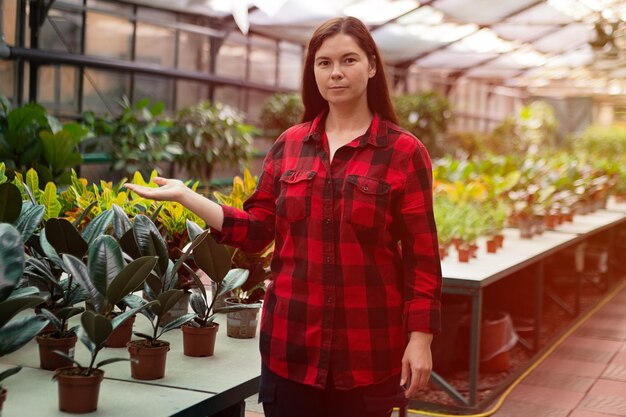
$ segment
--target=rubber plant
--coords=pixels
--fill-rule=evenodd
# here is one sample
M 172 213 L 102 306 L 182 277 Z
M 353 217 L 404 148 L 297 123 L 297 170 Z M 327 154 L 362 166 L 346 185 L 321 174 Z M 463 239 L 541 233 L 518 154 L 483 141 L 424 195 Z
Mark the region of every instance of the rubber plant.
M 212 356 L 215 345 L 215 337 L 220 324 L 213 322 L 218 313 L 226 313 L 238 311 L 249 308 L 258 308 L 260 304 L 252 305 L 218 306 L 217 300 L 222 297 L 241 287 L 248 280 L 249 270 L 242 268 L 232 268 L 231 253 L 226 246 L 218 244 L 208 232 L 203 230 L 195 223 L 188 221 L 187 227 L 190 238 L 197 243 L 193 250 L 193 258 L 196 265 L 213 282 L 213 288 L 210 298 L 202 282 L 194 270 L 190 270 L 192 276 L 196 283 L 196 287 L 192 292 L 189 302 L 191 307 L 195 314 L 194 319 L 183 326 L 183 346 L 185 355 L 192 356 Z
M 0 240 L 2 244 L 0 248 L 0 357 L 15 351 L 22 347 L 38 334 L 48 323 L 45 317 L 30 314 L 17 317 L 18 313 L 34 307 L 44 301 L 38 295 L 38 290 L 33 287 L 20 287 L 23 275 L 25 255 L 21 233 L 9 223 L 0 223 Z M 2 381 L 20 371 L 22 366 L 15 366 L 0 372 L 0 413 L 7 394 L 6 390 L 2 385 Z M 4 217 L 6 210 L 0 204 L 0 214 Z
M 53 370 L 61 366 L 70 365 L 65 359 L 49 352 L 59 348 L 58 343 L 66 343 L 62 349 L 67 353 L 71 352 L 76 342 L 76 335 L 73 329 L 67 329 L 67 323 L 70 318 L 82 312 L 84 307 L 75 307 L 75 305 L 88 299 L 89 295 L 81 287 L 74 276 L 67 269 L 62 257 L 68 254 L 80 259 L 85 256 L 90 245 L 100 236 L 107 232 L 115 216 L 113 210 L 108 210 L 97 216 L 80 232 L 76 229 L 75 225 L 62 218 L 53 218 L 48 220 L 39 236 L 39 245 L 42 252 L 37 251 L 27 261 L 26 274 L 29 280 L 43 291 L 49 294 L 41 308 L 47 316 L 54 327 L 53 331 L 41 335 L 37 337 L 40 349 L 41 368 Z

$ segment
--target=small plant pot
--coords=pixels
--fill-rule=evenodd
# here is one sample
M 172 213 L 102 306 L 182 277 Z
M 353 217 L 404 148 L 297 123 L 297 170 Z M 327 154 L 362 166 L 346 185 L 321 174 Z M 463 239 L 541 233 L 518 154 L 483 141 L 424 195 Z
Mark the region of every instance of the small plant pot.
M 498 248 L 502 248 L 503 247 L 504 235 L 500 234 L 496 234 L 494 237 L 495 242 L 496 241 Z
M 498 246 L 498 244 L 496 240 L 495 239 L 491 239 L 486 241 L 486 249 L 488 253 L 496 253 Z
M 163 378 L 165 373 L 167 353 L 170 348 L 169 342 L 161 341 L 157 341 L 155 346 L 150 346 L 147 341 L 143 340 L 130 341 L 127 346 L 131 357 L 131 375 L 134 379 L 143 380 L 153 380 Z
M 532 238 L 533 234 L 533 222 L 528 219 L 521 220 L 521 218 L 518 222 L 518 225 L 520 233 L 520 237 L 524 239 L 528 239 Z
M 183 345 L 184 355 L 192 357 L 203 357 L 212 356 L 214 352 L 216 340 L 216 336 L 219 329 L 219 323 L 214 323 L 208 327 L 196 327 L 189 325 L 185 325 L 181 326 L 183 337 Z
M 56 350 L 66 353 L 70 357 L 74 358 L 74 350 L 77 339 L 76 334 L 70 337 L 58 338 L 51 337 L 52 332 L 35 337 L 39 346 L 40 368 L 47 370 L 55 370 L 64 367 L 72 366 L 72 362 L 54 352 Z
M 227 313 L 227 336 L 240 339 L 254 338 L 256 336 L 257 322 L 258 322 L 257 317 L 259 312 L 259 308 L 253 308 L 251 309 L 244 309 L 239 311 Z M 228 299 L 226 301 L 226 305 L 237 305 L 238 303 Z
M 550 214 L 549 214 L 545 216 L 545 226 L 547 230 L 554 230 L 556 226 L 558 223 L 556 215 Z
M 469 262 L 470 256 L 470 250 L 468 247 L 467 249 L 463 248 L 460 248 L 457 250 L 458 256 L 459 263 L 460 262 L 466 263 Z
M 132 316 L 115 329 L 107 339 L 105 343 L 105 347 L 118 348 L 126 347 L 130 341 L 132 337 L 132 333 L 133 325 L 135 320 L 135 316 Z
M 70 413 L 88 413 L 97 410 L 100 385 L 103 379 L 104 372 L 98 369 L 94 370 L 92 375 L 84 376 L 79 374 L 79 368 L 75 367 L 64 367 L 56 370 L 55 377 L 58 383 L 59 410 Z

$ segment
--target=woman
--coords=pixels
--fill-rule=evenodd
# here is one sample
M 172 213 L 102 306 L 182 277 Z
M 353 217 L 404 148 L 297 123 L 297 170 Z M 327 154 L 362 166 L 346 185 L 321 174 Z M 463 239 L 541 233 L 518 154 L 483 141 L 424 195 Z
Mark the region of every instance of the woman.
M 216 204 L 195 193 L 176 180 L 156 179 L 159 189 L 126 185 L 143 197 L 178 201 L 204 218 L 220 242 L 256 252 L 275 239 L 275 249 L 272 265 L 272 283 L 268 286 L 261 323 L 260 346 L 263 362 L 259 399 L 267 416 L 372 416 L 389 416 L 392 407 L 411 397 L 427 384 L 432 366 L 430 347 L 433 334 L 439 331 L 441 274 L 432 204 L 431 165 L 426 149 L 416 138 L 397 126 L 387 87 L 382 60 L 369 31 L 357 18 L 336 18 L 319 25 L 309 43 L 302 82 L 303 122 L 283 132 L 267 155 L 257 189 L 241 210 Z

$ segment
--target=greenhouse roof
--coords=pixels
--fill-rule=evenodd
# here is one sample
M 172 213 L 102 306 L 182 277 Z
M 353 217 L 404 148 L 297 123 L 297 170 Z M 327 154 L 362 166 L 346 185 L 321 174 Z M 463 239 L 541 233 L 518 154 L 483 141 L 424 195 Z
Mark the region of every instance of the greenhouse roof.
M 525 87 L 544 91 L 555 88 L 562 94 L 626 94 L 626 0 L 423 0 L 256 0 L 152 0 L 146 3 L 165 8 L 182 10 L 234 20 L 241 31 L 257 33 L 304 44 L 317 24 L 331 17 L 352 15 L 368 24 L 387 63 L 407 67 L 413 64 L 420 70 L 442 73 L 455 78 L 468 77 L 489 79 L 505 85 Z

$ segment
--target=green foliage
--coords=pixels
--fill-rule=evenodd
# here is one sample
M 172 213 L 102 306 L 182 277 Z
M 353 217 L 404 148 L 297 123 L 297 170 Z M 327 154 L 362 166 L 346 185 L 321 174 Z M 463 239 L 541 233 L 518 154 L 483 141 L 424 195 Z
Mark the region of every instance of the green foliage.
M 250 197 L 255 190 L 257 185 L 258 177 L 251 174 L 249 169 L 245 167 L 243 174 L 243 179 L 236 175 L 233 180 L 233 185 L 230 194 L 226 195 L 220 192 L 213 192 L 214 196 L 219 203 L 240 209 L 243 209 L 243 204 L 248 197 Z
M 121 103 L 122 113 L 109 122 L 109 128 L 102 130 L 111 134 L 111 148 L 110 152 L 113 159 L 113 169 L 122 170 L 130 174 L 138 170 L 146 176 L 153 170 L 159 161 L 173 161 L 176 155 L 180 155 L 182 151 L 180 146 L 170 141 L 170 132 L 173 122 L 162 115 L 165 105 L 161 102 L 153 103 L 147 98 L 140 100 L 133 105 L 129 102 L 128 98 L 123 97 Z M 102 125 L 105 121 L 98 121 Z
M 247 161 L 251 157 L 252 143 L 252 135 L 256 129 L 252 126 L 245 124 L 243 116 L 234 109 L 220 103 L 212 104 L 207 101 L 181 109 L 177 114 L 175 123 L 172 129 L 172 139 L 183 149 L 176 157 L 176 163 L 187 170 L 189 177 L 202 181 L 203 186 L 209 184 L 213 169 L 218 164 L 230 167 L 239 167 L 240 163 Z
M 616 125 L 606 127 L 595 125 L 591 125 L 584 132 L 571 138 L 575 152 L 583 157 L 592 158 L 604 158 L 613 160 L 617 159 L 623 162 L 626 158 L 626 128 L 622 126 Z
M 24 269 L 24 262 L 25 256 L 22 238 L 18 230 L 10 224 L 0 223 L 0 269 L 0 357 L 15 351 L 25 345 L 45 327 L 48 321 L 43 316 L 27 316 L 15 317 L 21 312 L 27 309 L 35 307 L 44 300 L 38 296 L 37 288 L 30 287 L 20 287 Z M 21 367 L 15 367 L 0 373 L 0 382 L 6 378 L 18 372 Z
M 268 98 L 263 104 L 261 108 L 259 117 L 261 126 L 268 135 L 278 135 L 290 127 L 299 123 L 303 113 L 304 108 L 300 94 L 296 93 L 286 94 L 288 93 L 276 93 Z
M 260 305 L 231 306 L 218 308 L 214 307 L 217 299 L 239 288 L 247 282 L 250 274 L 247 269 L 239 268 L 231 269 L 231 255 L 228 249 L 223 245 L 218 244 L 207 231 L 202 231 L 199 226 L 192 222 L 188 222 L 188 232 L 194 243 L 193 256 L 196 265 L 216 284 L 210 301 L 203 284 L 195 273 L 191 273 L 196 283 L 196 289 L 191 293 L 190 304 L 195 314 L 192 324 L 197 327 L 207 327 L 211 325 L 216 314 L 237 311 L 247 308 L 256 308 Z
M 397 96 L 392 99 L 398 116 L 400 125 L 413 134 L 424 143 L 429 153 L 433 157 L 441 157 L 444 153 L 443 138 L 453 117 L 453 115 L 449 101 L 442 95 L 434 90 L 417 95 L 407 95 Z
M 37 104 L 28 104 L 18 108 L 11 109 L 5 105 L 0 113 L 0 161 L 5 163 L 9 178 L 13 178 L 18 171 L 24 174 L 28 169 L 32 168 L 36 170 L 42 186 L 48 182 L 53 182 L 57 184 L 68 184 L 70 169 L 81 163 L 82 159 L 78 150 L 78 146 L 82 140 L 88 136 L 90 130 L 83 126 L 73 122 L 62 124 L 55 118 L 48 115 L 43 107 Z
M 88 376 L 93 374 L 96 369 L 108 364 L 123 361 L 131 360 L 127 358 L 110 358 L 96 364 L 95 362 L 99 353 L 105 346 L 106 341 L 116 327 L 111 323 L 111 319 L 103 315 L 90 311 L 85 311 L 81 316 L 81 324 L 77 332 L 78 338 L 88 350 L 91 355 L 89 366 L 84 366 L 74 358 L 60 351 L 54 351 L 69 360 L 78 367 L 82 376 Z M 58 373 L 54 374 L 53 378 L 57 377 Z

